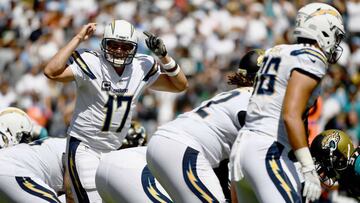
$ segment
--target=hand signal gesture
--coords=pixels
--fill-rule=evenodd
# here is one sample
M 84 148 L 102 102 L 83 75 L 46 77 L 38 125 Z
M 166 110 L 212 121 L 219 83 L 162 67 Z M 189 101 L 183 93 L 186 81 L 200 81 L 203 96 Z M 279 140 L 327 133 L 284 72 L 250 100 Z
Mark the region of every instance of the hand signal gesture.
M 162 40 L 157 36 L 147 31 L 142 32 L 149 38 L 144 39 L 146 40 L 145 41 L 147 46 L 156 56 L 160 57 L 164 57 L 167 55 L 167 51 L 165 46 Z
M 82 41 L 84 41 L 90 38 L 96 30 L 96 23 L 89 23 L 85 25 L 84 25 L 80 31 L 77 35 L 81 40 Z

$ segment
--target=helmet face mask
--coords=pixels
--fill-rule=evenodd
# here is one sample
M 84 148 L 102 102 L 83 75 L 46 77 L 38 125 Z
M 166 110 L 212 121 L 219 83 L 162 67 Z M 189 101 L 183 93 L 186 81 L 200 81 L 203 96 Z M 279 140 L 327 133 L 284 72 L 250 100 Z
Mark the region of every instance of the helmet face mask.
M 123 20 L 116 20 L 109 24 L 106 25 L 103 38 L 101 42 L 101 48 L 104 53 L 105 59 L 111 63 L 115 67 L 121 67 L 125 65 L 131 64 L 134 57 L 137 51 L 137 38 L 134 27 L 128 22 Z
M 320 48 L 326 56 L 329 63 L 335 63 L 340 57 L 342 53 L 342 49 L 339 44 L 344 37 L 345 33 L 343 22 L 342 18 L 340 14 L 336 9 L 329 5 L 324 3 L 310 3 L 300 9 L 296 18 L 296 26 L 294 32 L 294 38 L 305 38 L 315 40 L 318 44 Z

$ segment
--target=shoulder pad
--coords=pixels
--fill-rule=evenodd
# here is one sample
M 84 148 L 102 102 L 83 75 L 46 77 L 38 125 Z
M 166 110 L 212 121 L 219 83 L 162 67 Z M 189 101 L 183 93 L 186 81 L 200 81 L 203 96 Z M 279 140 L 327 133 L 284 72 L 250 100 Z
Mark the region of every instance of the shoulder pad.
M 290 52 L 291 57 L 292 56 L 296 56 L 300 57 L 304 60 L 312 63 L 316 63 L 316 61 L 320 61 L 318 62 L 325 64 L 323 65 L 327 65 L 327 60 L 323 53 L 317 49 L 314 48 L 309 46 L 302 46 L 304 47 L 299 47 L 299 49 L 295 49 Z

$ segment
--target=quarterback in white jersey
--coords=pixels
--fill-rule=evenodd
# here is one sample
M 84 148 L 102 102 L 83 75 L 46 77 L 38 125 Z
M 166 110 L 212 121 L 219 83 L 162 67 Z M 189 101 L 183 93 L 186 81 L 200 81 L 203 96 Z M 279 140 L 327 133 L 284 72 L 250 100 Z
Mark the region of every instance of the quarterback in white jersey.
M 185 90 L 187 86 L 187 80 L 177 63 L 169 56 L 162 40 L 149 32 L 143 32 L 148 37 L 145 41 L 148 47 L 159 59 L 162 65 L 163 72 L 161 72 L 159 64 L 150 56 L 136 53 L 138 44 L 137 35 L 133 25 L 123 20 L 115 20 L 105 26 L 104 34 L 101 44 L 102 54 L 87 50 L 76 49 L 81 42 L 90 38 L 96 28 L 96 23 L 86 24 L 79 33 L 49 61 L 43 72 L 50 79 L 62 82 L 75 81 L 77 88 L 77 97 L 75 109 L 68 133 L 67 162 L 73 193 L 77 202 L 102 202 L 95 188 L 95 174 L 101 153 L 105 153 L 119 148 L 129 128 L 132 115 L 139 97 L 146 87 L 156 90 L 178 92 Z
M 38 203 L 42 202 L 46 203 L 51 202 L 56 203 L 60 202 L 57 196 L 59 193 L 64 192 L 63 187 L 63 177 L 64 171 L 63 156 L 65 152 L 66 144 L 66 138 L 47 138 L 49 139 L 37 140 L 28 144 L 23 143 L 12 147 L 6 148 L 0 150 L 0 165 L 2 166 L 0 169 L 0 202 L 31 202 Z
M 308 200 L 315 201 L 320 195 L 321 189 L 320 184 L 308 146 L 305 127 L 303 120 L 306 119 L 306 112 L 315 101 L 320 92 L 319 87 L 320 82 L 327 70 L 328 63 L 335 63 L 339 56 L 340 49 L 339 44 L 344 35 L 344 29 L 341 16 L 336 9 L 326 4 L 318 3 L 313 3 L 305 6 L 299 10 L 294 35 L 298 39 L 298 44 L 288 45 L 279 45 L 267 50 L 254 87 L 254 91 L 248 106 L 245 126 L 241 130 L 232 150 L 231 161 L 234 181 L 238 181 L 244 176 L 251 184 L 260 202 L 302 202 L 301 191 L 303 189 L 303 196 Z M 299 161 L 304 179 L 304 188 L 301 187 L 299 176 L 293 161 Z
M 248 101 L 251 95 L 254 78 L 258 69 L 257 60 L 260 54 L 260 50 L 252 50 L 241 59 L 239 72 L 234 77 L 230 78 L 232 84 L 236 84 L 239 88 L 226 92 L 220 93 L 209 100 L 205 101 L 198 107 L 191 111 L 180 115 L 174 120 L 159 127 L 152 137 L 148 145 L 147 156 L 148 167 L 151 172 L 166 190 L 174 202 L 226 202 L 219 180 L 213 169 L 219 166 L 220 162 L 229 158 L 230 150 L 239 130 L 244 124 Z

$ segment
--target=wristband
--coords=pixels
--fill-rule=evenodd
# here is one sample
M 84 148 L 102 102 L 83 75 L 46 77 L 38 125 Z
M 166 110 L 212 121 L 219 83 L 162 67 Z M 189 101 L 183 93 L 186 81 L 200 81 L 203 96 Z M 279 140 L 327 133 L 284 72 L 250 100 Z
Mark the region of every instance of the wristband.
M 295 152 L 294 150 L 294 155 L 295 155 L 297 159 L 300 163 L 303 169 L 303 170 L 308 171 L 314 170 L 315 168 L 314 162 L 311 155 L 310 151 L 308 147 L 304 147 L 299 149 L 298 148 Z
M 176 68 L 175 66 L 176 69 L 172 71 L 166 71 L 165 69 L 165 72 L 167 75 L 172 77 L 177 75 L 180 71 L 180 69 L 178 65 L 176 63 Z
M 176 65 L 176 63 L 174 59 L 170 57 L 170 62 L 169 62 L 165 64 L 163 64 L 163 68 L 167 71 L 174 68 Z

